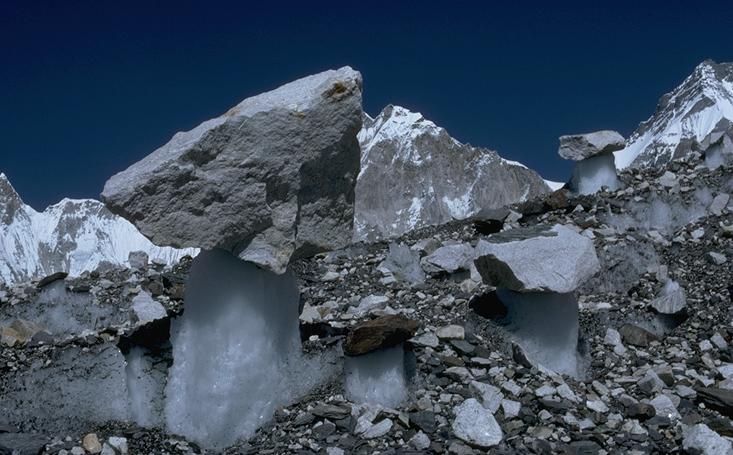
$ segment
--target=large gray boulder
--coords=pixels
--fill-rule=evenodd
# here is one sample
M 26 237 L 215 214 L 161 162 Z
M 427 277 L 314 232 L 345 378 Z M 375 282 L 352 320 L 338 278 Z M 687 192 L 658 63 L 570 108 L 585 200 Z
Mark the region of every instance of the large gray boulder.
M 547 292 L 566 293 L 573 292 L 577 287 L 596 273 L 601 267 L 592 241 L 569 228 L 561 225 L 556 225 L 548 230 L 515 229 L 489 237 L 488 241 L 482 240 L 476 247 L 476 267 L 485 282 L 499 288 L 520 292 Z
M 518 162 L 507 160 L 494 151 L 465 144 L 451 137 L 448 132 L 420 114 L 398 106 L 389 105 L 374 119 L 366 117 L 359 138 L 362 149 L 361 168 L 356 187 L 355 220 L 354 240 L 371 241 L 398 236 L 415 229 L 469 218 L 486 209 L 498 208 L 518 202 L 523 202 L 552 191 L 537 173 Z
M 610 130 L 602 130 L 600 131 L 584 134 L 566 135 L 559 137 L 560 145 L 558 152 L 562 158 L 575 161 L 580 161 L 597 155 L 608 154 L 624 149 L 625 139 L 620 133 Z
M 277 273 L 283 273 L 291 260 L 344 246 L 351 240 L 353 217 L 354 187 L 359 168 L 360 149 L 356 136 L 361 127 L 361 75 L 348 66 L 300 79 L 272 91 L 246 99 L 220 117 L 207 121 L 190 131 L 176 134 L 171 141 L 124 171 L 110 178 L 101 196 L 111 211 L 131 220 L 154 244 L 208 249 L 222 249 Z

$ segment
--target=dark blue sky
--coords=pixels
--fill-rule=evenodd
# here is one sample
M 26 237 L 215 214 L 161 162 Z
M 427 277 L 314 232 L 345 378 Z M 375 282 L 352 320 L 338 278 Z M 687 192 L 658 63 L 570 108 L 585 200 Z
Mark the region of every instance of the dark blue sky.
M 172 135 L 222 113 L 242 99 L 305 75 L 348 64 L 361 71 L 364 78 L 364 106 L 373 115 L 389 102 L 420 111 L 462 141 L 498 150 L 505 157 L 523 162 L 548 178 L 564 181 L 571 167 L 556 156 L 558 135 L 604 128 L 616 129 L 626 136 L 652 113 L 660 96 L 674 87 L 702 60 L 733 61 L 733 2 L 652 1 L 422 2 L 401 1 L 195 2 L 118 2 L 98 1 L 12 2 L 0 2 L 0 167 L 28 203 L 39 209 L 64 197 L 97 197 L 106 179 L 167 142 Z

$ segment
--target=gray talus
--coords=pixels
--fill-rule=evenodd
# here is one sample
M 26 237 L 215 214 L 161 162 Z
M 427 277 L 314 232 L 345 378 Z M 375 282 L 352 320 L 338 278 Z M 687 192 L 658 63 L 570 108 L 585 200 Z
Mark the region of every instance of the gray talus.
M 283 273 L 292 259 L 345 246 L 351 238 L 355 179 L 359 170 L 360 149 L 356 136 L 361 126 L 361 74 L 348 67 L 344 67 L 294 81 L 270 92 L 246 99 L 220 117 L 207 121 L 190 131 L 176 134 L 170 142 L 108 180 L 101 197 L 113 212 L 130 220 L 155 244 L 210 249 L 219 248 L 278 273 Z

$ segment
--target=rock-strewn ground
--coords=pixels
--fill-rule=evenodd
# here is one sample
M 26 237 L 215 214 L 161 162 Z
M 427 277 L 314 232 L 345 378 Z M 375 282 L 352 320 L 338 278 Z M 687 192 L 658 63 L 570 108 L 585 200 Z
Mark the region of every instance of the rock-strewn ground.
M 470 221 L 423 229 L 396 240 L 425 256 L 433 255 L 423 283 L 412 284 L 398 280 L 404 275 L 383 265 L 389 253 L 388 242 L 359 246 L 297 262 L 293 266 L 300 280 L 303 309 L 301 329 L 306 351 L 317 351 L 339 344 L 350 327 L 379 315 L 401 313 L 421 324 L 415 337 L 405 345 L 413 361 L 409 401 L 395 409 L 380 409 L 349 402 L 338 379 L 315 390 L 295 404 L 278 409 L 274 419 L 249 439 L 229 449 L 225 453 L 452 453 L 459 454 L 482 453 L 489 444 L 491 453 L 718 453 L 731 445 L 720 437 L 733 436 L 733 373 L 731 299 L 733 280 L 733 217 L 724 196 L 733 192 L 732 167 L 709 170 L 694 156 L 655 173 L 635 170 L 620 176 L 626 189 L 573 198 L 562 191 L 514 208 L 503 229 L 560 224 L 571 225 L 594 241 L 602 270 L 577 292 L 580 305 L 580 350 L 587 367 L 580 378 L 561 376 L 527 363 L 498 319 L 490 319 L 479 297 L 491 291 L 470 268 L 471 260 L 458 254 L 471 248 L 437 249 L 454 243 L 475 246 L 482 235 Z M 165 345 L 165 340 L 141 337 L 131 303 L 133 297 L 147 290 L 173 317 L 180 313 L 183 285 L 190 263 L 186 261 L 174 269 L 112 270 L 67 281 L 67 287 L 92 294 L 96 305 L 124 313 L 122 320 L 110 312 L 109 324 L 99 320 L 85 331 L 59 338 L 39 333 L 31 341 L 0 346 L 0 397 L 11 391 L 10 378 L 31 374 L 61 351 L 80 348 L 81 352 L 133 343 Z M 119 438 L 125 438 L 129 453 L 201 453 L 198 445 L 160 429 L 147 429 L 114 421 L 76 426 L 73 432 L 53 431 L 28 421 L 16 428 L 0 425 L 0 448 L 37 431 L 48 435 L 23 442 L 39 447 L 48 442 L 46 453 L 122 452 Z M 680 284 L 687 298 L 683 312 L 661 316 L 652 303 L 669 278 Z M 0 320 L 34 299 L 37 289 L 31 284 L 0 291 Z M 501 429 L 501 440 L 495 445 L 496 435 L 492 417 Z M 96 396 L 101 404 L 111 397 Z M 484 405 L 476 409 L 471 398 Z

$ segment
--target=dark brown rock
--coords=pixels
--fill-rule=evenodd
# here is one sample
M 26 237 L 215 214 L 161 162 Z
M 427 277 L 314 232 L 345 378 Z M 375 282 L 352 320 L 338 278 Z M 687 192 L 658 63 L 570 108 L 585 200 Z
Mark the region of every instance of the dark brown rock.
M 344 345 L 344 351 L 347 355 L 354 356 L 366 354 L 378 350 L 396 346 L 414 336 L 419 326 L 418 322 L 400 315 L 386 315 L 375 319 L 358 324 L 348 333 Z
M 44 287 L 56 281 L 65 279 L 68 275 L 68 272 L 56 272 L 45 277 L 40 280 L 37 285 L 39 289 Z

